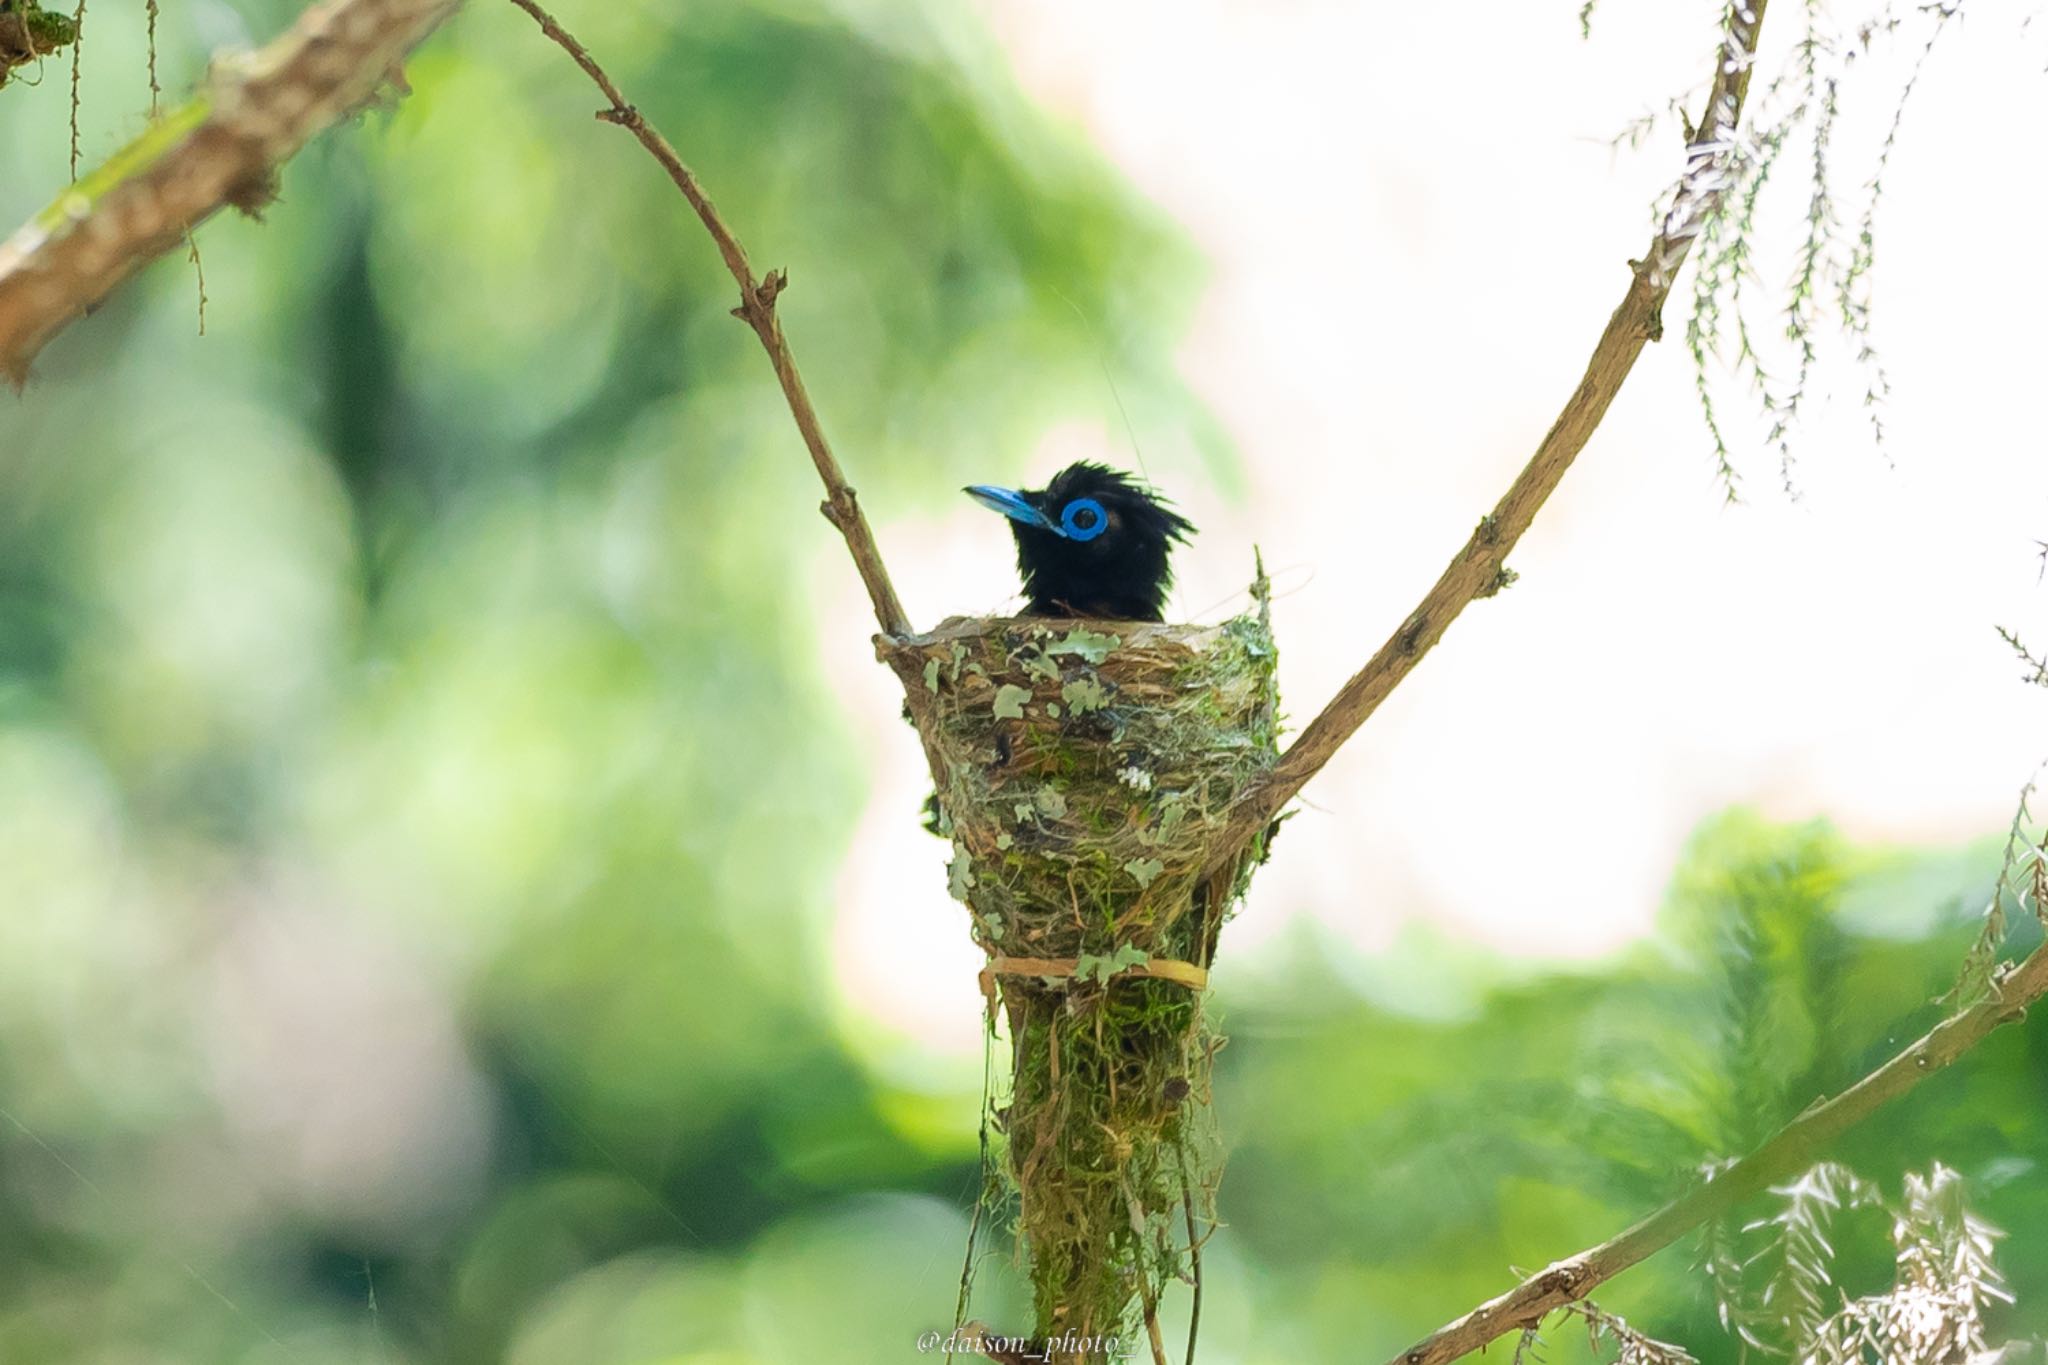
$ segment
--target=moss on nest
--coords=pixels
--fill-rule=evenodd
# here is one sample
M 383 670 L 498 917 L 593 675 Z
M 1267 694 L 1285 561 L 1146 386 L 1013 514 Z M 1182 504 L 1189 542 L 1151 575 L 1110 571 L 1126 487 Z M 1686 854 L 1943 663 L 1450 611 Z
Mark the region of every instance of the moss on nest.
M 77 26 L 72 18 L 64 14 L 42 9 L 31 0 L 0 0 L 0 87 L 6 84 L 11 70 L 55 53 L 77 40 Z
M 1220 872 L 1203 878 L 1231 801 L 1274 762 L 1279 715 L 1262 578 L 1258 612 L 1212 627 L 1032 618 L 951 619 L 926 636 L 878 641 L 878 654 L 900 677 L 938 784 L 940 832 L 952 839 L 951 891 L 969 907 L 973 937 L 993 959 L 1013 1052 L 1009 1104 L 997 1109 L 1035 1290 L 1040 1338 L 1129 1332 L 1169 1279 L 1186 1275 L 1190 1229 L 1213 1222 L 1207 1117 L 1210 1061 L 1219 1042 L 1204 1018 L 1202 989 L 1145 973 L 1208 967 L 1220 926 L 1264 852 L 1261 839 Z M 1061 969 L 1025 976 L 1002 959 L 1049 959 Z

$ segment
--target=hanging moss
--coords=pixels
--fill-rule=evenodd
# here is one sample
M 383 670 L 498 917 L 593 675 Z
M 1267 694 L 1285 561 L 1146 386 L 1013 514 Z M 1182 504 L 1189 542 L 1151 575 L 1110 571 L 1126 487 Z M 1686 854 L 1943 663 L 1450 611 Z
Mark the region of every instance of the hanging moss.
M 1220 926 L 1264 852 L 1262 839 L 1222 872 L 1203 877 L 1232 800 L 1273 764 L 1279 716 L 1262 582 L 1259 612 L 1213 627 L 1018 618 L 951 619 L 929 635 L 878 643 L 878 654 L 901 678 L 939 785 L 940 831 L 952 838 L 951 891 L 971 912 L 970 933 L 990 956 L 1013 1050 L 1009 1102 L 997 1110 L 1037 1302 L 1040 1339 L 1116 1334 L 1130 1347 L 1140 1311 L 1188 1269 L 1188 1224 L 1213 1225 L 1213 1144 L 1207 1140 L 1211 1058 L 1220 1041 L 1204 1019 L 1202 984 Z M 1054 1349 L 1054 1360 L 1101 1358 Z

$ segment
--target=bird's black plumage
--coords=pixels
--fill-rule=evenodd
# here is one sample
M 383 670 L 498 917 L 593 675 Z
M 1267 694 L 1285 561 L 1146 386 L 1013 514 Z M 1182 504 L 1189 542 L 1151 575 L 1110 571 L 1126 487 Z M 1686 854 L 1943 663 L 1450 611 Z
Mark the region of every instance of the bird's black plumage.
M 975 486 L 965 490 L 979 502 L 1010 517 L 1017 548 L 1017 562 L 1027 600 L 1025 614 L 1159 621 L 1171 581 L 1170 550 L 1194 532 L 1194 526 L 1134 477 L 1093 462 L 1078 462 L 1059 472 L 1042 491 Z

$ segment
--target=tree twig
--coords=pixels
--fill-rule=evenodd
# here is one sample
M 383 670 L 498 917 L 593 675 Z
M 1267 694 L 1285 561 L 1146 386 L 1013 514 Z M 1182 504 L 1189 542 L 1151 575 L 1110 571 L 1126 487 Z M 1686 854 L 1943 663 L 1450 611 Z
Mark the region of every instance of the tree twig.
M 306 11 L 290 30 L 253 55 L 217 60 L 204 90 L 59 197 L 0 246 L 0 373 L 19 385 L 40 348 L 143 264 L 184 241 L 192 228 L 226 205 L 254 213 L 270 200 L 277 168 L 320 131 L 366 104 L 407 53 L 455 9 L 460 0 L 328 0 Z
M 1512 1331 L 1534 1327 L 1547 1314 L 1581 1299 L 1598 1286 L 1798 1168 L 1848 1130 L 1962 1056 L 2000 1026 L 2023 1019 L 2029 1006 L 2048 991 L 2048 945 L 2043 945 L 1994 981 L 1991 998 L 1949 1016 L 1931 1031 L 1834 1098 L 1815 1103 L 1752 1152 L 1608 1241 L 1555 1263 L 1504 1294 L 1468 1312 L 1394 1358 L 1389 1365 L 1444 1365 Z
M 611 102 L 595 116 L 626 130 L 659 162 L 709 232 L 740 290 L 741 304 L 732 313 L 751 327 L 767 352 L 790 409 L 829 497 L 820 510 L 842 533 L 884 633 L 893 637 L 909 636 L 911 629 L 858 500 L 830 449 L 817 414 L 802 381 L 776 311 L 776 300 L 789 281 L 786 271 L 772 270 L 757 280 L 746 253 L 697 180 L 669 142 L 632 105 L 587 49 L 535 0 L 511 0 L 538 23 L 544 35 L 563 49 Z
M 1505 560 L 1603 419 L 1646 344 L 1661 335 L 1661 308 L 1698 232 L 1728 187 L 1728 152 L 1739 124 L 1767 0 L 1741 0 L 1727 10 L 1716 71 L 1698 133 L 1688 143 L 1686 169 L 1656 235 L 1641 261 L 1631 262 L 1632 278 L 1626 294 L 1606 325 L 1581 380 L 1527 465 L 1401 626 L 1298 736 L 1266 776 L 1239 796 L 1213 847 L 1205 876 L 1224 869 L 1358 730 L 1473 600 L 1495 594 L 1507 582 Z

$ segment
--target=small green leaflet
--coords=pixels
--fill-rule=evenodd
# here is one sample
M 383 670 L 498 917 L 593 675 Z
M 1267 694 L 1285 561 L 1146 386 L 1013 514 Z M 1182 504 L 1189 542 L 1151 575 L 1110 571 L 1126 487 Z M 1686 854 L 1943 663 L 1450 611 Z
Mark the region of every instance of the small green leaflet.
M 1143 887 L 1149 887 L 1165 869 L 1163 863 L 1154 857 L 1126 862 L 1122 867 Z
M 948 866 L 949 882 L 949 892 L 954 898 L 965 902 L 968 898 L 967 893 L 976 883 L 971 867 L 971 857 L 966 850 L 956 846 L 955 856 Z
M 1074 654 L 1091 663 L 1101 663 L 1122 640 L 1116 635 L 1091 632 L 1084 627 L 1077 627 L 1066 636 L 1045 646 L 1047 655 Z
M 1074 714 L 1079 715 L 1100 709 L 1108 702 L 1108 695 L 1098 679 L 1090 676 L 1077 678 L 1062 687 L 1061 695 Z
M 1016 659 L 1028 676 L 1049 681 L 1057 681 L 1060 676 L 1059 665 L 1044 653 L 1034 650 L 1018 653 Z
M 1106 983 L 1126 970 L 1147 965 L 1149 961 L 1147 954 L 1133 945 L 1127 944 L 1118 947 L 1113 953 L 1106 955 L 1084 953 L 1078 954 L 1075 979 L 1083 982 L 1091 980 Z

